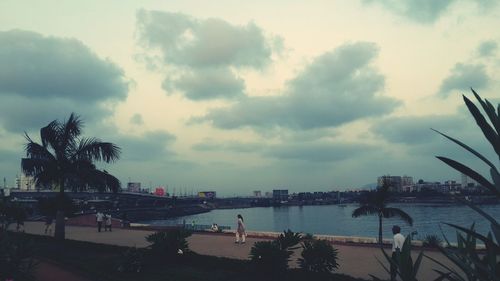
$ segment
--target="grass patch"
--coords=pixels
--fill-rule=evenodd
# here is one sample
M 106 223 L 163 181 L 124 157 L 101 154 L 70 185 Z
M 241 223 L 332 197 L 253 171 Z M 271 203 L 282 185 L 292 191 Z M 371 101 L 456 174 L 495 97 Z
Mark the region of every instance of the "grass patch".
M 91 280 L 114 281 L 134 281 L 138 280 L 151 281 L 161 281 L 168 280 L 189 281 L 198 280 L 209 281 L 232 280 L 252 281 L 259 280 L 272 280 L 256 270 L 254 266 L 248 261 L 200 255 L 195 253 L 187 253 L 173 260 L 167 261 L 153 256 L 149 250 L 143 249 L 143 266 L 140 272 L 118 272 L 119 261 L 128 247 L 99 244 L 88 242 L 69 240 L 58 242 L 51 237 L 26 234 L 15 234 L 33 240 L 35 247 L 35 252 L 38 257 L 51 260 L 70 270 L 74 271 Z M 340 274 L 334 274 L 329 276 L 307 273 L 298 269 L 288 270 L 281 280 L 306 280 L 310 281 L 319 280 L 358 281 L 363 280 Z

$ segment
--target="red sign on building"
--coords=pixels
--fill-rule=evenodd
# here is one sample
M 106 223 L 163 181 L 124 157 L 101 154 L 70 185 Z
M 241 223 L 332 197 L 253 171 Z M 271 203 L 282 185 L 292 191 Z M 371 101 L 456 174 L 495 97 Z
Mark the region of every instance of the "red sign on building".
M 165 195 L 165 191 L 163 187 L 157 187 L 155 190 L 154 194 L 158 196 L 163 196 Z

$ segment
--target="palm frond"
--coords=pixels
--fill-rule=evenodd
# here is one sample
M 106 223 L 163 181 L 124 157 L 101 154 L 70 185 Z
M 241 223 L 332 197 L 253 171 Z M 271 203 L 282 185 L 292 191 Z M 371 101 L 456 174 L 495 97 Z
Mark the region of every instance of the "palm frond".
M 119 147 L 112 143 L 107 142 L 103 142 L 96 138 L 85 138 L 81 140 L 74 154 L 70 157 L 75 160 L 80 159 L 87 159 L 93 161 L 103 161 L 107 163 L 116 161 L 119 158 L 121 150 Z
M 413 225 L 413 218 L 408 214 L 402 210 L 398 208 L 393 208 L 389 207 L 382 210 L 382 213 L 385 218 L 395 217 L 399 217 L 400 218 L 411 226 Z
M 42 142 L 42 146 L 47 148 L 49 146 L 55 149 L 57 148 L 59 144 L 58 135 L 60 124 L 57 120 L 55 120 L 51 122 L 46 126 L 40 129 L 40 138 Z
M 370 215 L 378 215 L 380 211 L 379 210 L 379 209 L 374 206 L 370 205 L 362 205 L 354 210 L 352 213 L 352 217 L 356 218 L 361 216 Z
M 63 147 L 65 148 L 69 146 L 74 146 L 75 144 L 76 139 L 80 136 L 83 124 L 79 116 L 72 112 L 68 120 L 62 124 L 61 131 L 59 135 L 62 146 Z
M 46 147 L 43 146 L 30 140 L 30 141 L 25 144 L 25 148 L 26 154 L 28 158 L 38 159 L 55 160 L 55 158 Z

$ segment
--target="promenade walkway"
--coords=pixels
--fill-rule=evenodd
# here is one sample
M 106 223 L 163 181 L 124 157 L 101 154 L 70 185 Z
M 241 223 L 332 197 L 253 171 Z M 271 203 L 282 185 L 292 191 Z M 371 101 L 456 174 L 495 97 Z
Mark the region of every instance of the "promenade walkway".
M 375 247 L 363 246 L 341 245 L 334 245 L 339 251 L 339 260 L 340 268 L 337 272 L 360 278 L 370 279 L 369 274 L 384 278 L 388 278 L 387 274 L 380 265 L 377 260 L 386 261 L 379 249 Z M 251 247 L 257 241 L 262 241 L 266 239 L 248 238 L 246 244 L 240 245 L 234 243 L 234 237 L 228 234 L 202 233 L 196 233 L 188 238 L 189 248 L 193 251 L 200 254 L 239 259 L 248 259 Z M 69 239 L 99 243 L 127 246 L 145 247 L 149 245 L 145 239 L 152 231 L 126 229 L 115 228 L 112 232 L 97 232 L 97 228 L 91 227 L 66 226 L 66 238 Z M 424 258 L 419 273 L 419 280 L 434 280 L 437 276 L 433 269 L 438 267 L 434 263 Z M 27 233 L 43 235 L 44 225 L 42 222 L 26 222 L 25 229 Z M 433 251 L 428 251 L 426 254 L 450 266 L 449 261 L 443 257 L 440 253 Z M 291 261 L 291 267 L 296 266 L 296 261 Z M 415 259 L 418 253 L 413 253 Z M 294 255 L 297 257 L 298 253 Z

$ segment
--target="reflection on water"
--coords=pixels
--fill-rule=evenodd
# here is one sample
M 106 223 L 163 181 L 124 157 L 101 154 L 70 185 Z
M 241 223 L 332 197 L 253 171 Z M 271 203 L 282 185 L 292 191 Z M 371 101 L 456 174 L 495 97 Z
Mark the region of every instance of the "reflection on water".
M 273 231 L 280 232 L 286 229 L 290 229 L 298 232 L 320 234 L 374 237 L 378 236 L 378 219 L 374 216 L 355 218 L 351 217 L 352 211 L 359 206 L 354 204 L 342 206 L 337 205 L 315 206 L 301 206 L 236 209 L 215 210 L 207 213 L 166 220 L 152 221 L 147 223 L 166 225 L 180 223 L 184 220 L 190 222 L 194 220 L 196 224 L 209 224 L 215 223 L 230 226 L 233 230 L 236 226 L 236 215 L 241 213 L 244 218 L 248 230 L 261 231 Z M 406 225 L 398 219 L 384 219 L 383 227 L 384 237 L 391 237 L 390 228 L 395 224 L 401 225 L 403 233 L 418 232 L 417 238 L 422 238 L 428 234 L 442 235 L 439 228 L 440 223 L 446 222 L 468 227 L 475 221 L 477 231 L 485 234 L 490 230 L 489 226 L 481 216 L 466 206 L 454 205 L 408 204 L 392 204 L 391 207 L 397 207 L 402 209 L 413 217 L 414 221 L 413 227 Z M 500 205 L 486 205 L 480 207 L 494 218 L 500 218 Z M 452 241 L 456 241 L 456 232 L 451 228 L 441 224 L 445 234 Z
M 281 206 L 283 207 L 279 207 L 273 208 L 273 229 L 278 229 L 285 230 L 289 228 L 290 228 L 290 218 L 290 214 L 289 207 L 287 206 Z

